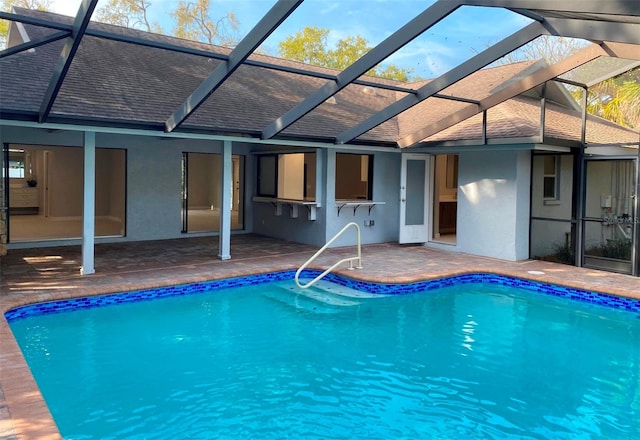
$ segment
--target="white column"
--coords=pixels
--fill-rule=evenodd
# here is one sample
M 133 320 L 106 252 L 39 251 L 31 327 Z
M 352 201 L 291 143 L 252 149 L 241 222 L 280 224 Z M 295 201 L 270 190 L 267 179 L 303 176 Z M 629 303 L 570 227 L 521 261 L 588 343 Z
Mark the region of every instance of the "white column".
M 84 132 L 84 182 L 83 205 L 83 222 L 82 245 L 82 258 L 81 275 L 87 275 L 95 273 L 94 263 L 95 243 L 95 132 Z
M 220 218 L 219 245 L 219 251 L 218 258 L 222 260 L 226 260 L 231 258 L 230 251 L 231 222 L 232 180 L 232 142 L 226 139 L 223 146 L 222 169 L 221 201 Z
M 315 199 L 317 203 L 317 207 L 321 207 L 324 200 L 325 195 L 324 190 L 325 186 L 324 184 L 326 177 L 324 172 L 325 168 L 326 156 L 326 151 L 323 149 L 316 149 L 316 168 L 315 173 L 316 177 L 315 188 Z

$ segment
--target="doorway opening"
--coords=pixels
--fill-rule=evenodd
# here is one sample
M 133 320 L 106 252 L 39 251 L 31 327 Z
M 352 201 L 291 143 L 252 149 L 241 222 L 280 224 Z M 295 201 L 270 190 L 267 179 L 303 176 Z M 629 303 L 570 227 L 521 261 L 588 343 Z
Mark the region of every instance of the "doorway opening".
M 211 153 L 202 153 L 184 152 L 182 158 L 182 232 L 188 233 L 201 232 L 219 232 L 222 201 L 222 180 L 222 155 Z M 244 229 L 243 199 L 244 187 L 244 156 L 232 155 L 232 162 L 231 228 L 237 230 Z
M 5 153 L 8 158 L 8 170 L 4 172 L 5 184 L 8 189 L 9 221 L 9 242 L 12 243 L 82 238 L 83 229 L 83 170 L 84 150 L 79 147 L 62 147 L 56 146 L 12 144 L 5 146 Z M 126 197 L 126 150 L 114 148 L 96 148 L 95 185 L 95 237 L 125 237 Z
M 455 245 L 457 242 L 457 201 L 458 179 L 458 155 L 452 154 L 436 155 L 434 163 L 433 202 L 432 236 L 431 241 L 444 244 Z

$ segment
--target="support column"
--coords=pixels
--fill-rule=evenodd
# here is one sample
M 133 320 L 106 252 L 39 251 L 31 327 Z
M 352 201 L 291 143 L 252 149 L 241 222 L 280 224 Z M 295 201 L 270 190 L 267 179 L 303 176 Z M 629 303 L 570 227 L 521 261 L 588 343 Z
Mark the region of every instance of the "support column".
M 573 237 L 575 266 L 579 267 L 583 267 L 584 242 L 584 223 L 583 219 L 586 196 L 586 178 L 585 173 L 586 165 L 584 157 L 584 150 L 586 143 L 587 100 L 588 98 L 588 91 L 585 86 L 582 91 L 581 120 L 581 133 L 580 146 L 574 156 L 574 171 L 573 212 L 572 214 L 576 221 L 575 226 L 571 231 L 575 233 Z
M 0 175 L 0 256 L 3 256 L 7 254 L 7 250 L 8 232 L 7 228 L 8 220 L 8 213 L 7 209 L 8 201 L 7 199 L 8 185 L 5 189 L 5 182 L 8 183 L 9 177 L 2 178 Z M 0 155 L 0 168 L 3 172 L 2 174 L 7 171 L 6 165 L 8 162 L 8 147 L 5 144 Z M 0 143 L 0 147 L 4 144 Z
M 220 214 L 219 249 L 218 259 L 222 260 L 227 260 L 231 258 L 230 251 L 231 222 L 232 182 L 232 142 L 226 139 L 223 146 L 222 167 L 221 203 Z
M 325 177 L 326 151 L 320 148 L 316 150 L 316 168 L 315 173 L 316 177 L 315 182 L 315 199 L 317 203 L 318 208 L 322 206 L 325 202 L 325 187 L 326 175 Z
M 640 192 L 640 140 L 639 138 L 638 147 L 638 152 L 635 165 L 636 169 L 635 180 L 635 189 L 633 199 L 634 218 L 633 233 L 632 262 L 632 276 L 640 276 L 640 204 L 639 200 Z
M 87 275 L 95 273 L 94 263 L 95 253 L 95 136 L 95 132 L 84 132 L 84 176 L 83 209 L 82 257 L 81 275 Z

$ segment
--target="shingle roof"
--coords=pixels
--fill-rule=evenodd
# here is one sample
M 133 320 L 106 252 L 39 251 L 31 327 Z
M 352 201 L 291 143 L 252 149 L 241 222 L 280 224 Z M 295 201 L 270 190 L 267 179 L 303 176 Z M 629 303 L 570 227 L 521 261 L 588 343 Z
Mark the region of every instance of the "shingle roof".
M 535 137 L 539 135 L 541 115 L 541 105 L 539 100 L 524 96 L 519 96 L 491 108 L 487 113 L 487 138 L 494 139 Z M 553 138 L 579 142 L 581 137 L 581 117 L 576 111 L 552 102 L 547 102 L 545 113 L 545 139 Z M 632 130 L 621 127 L 614 123 L 588 114 L 586 128 L 586 142 L 594 144 L 612 144 L 616 143 L 629 144 L 638 143 L 638 134 Z M 482 115 L 478 114 L 438 133 L 424 140 L 424 142 L 436 142 L 478 139 L 482 139 Z
M 134 124 L 163 129 L 164 123 L 186 98 L 221 62 L 217 59 L 85 35 L 51 111 L 52 120 L 78 119 L 108 122 L 123 126 Z M 220 133 L 245 133 L 256 136 L 269 124 L 326 83 L 325 79 L 243 64 L 184 123 L 180 129 L 194 129 Z M 362 85 L 351 84 L 335 95 L 335 103 L 324 103 L 285 130 L 283 136 L 329 140 L 401 98 L 405 94 L 376 87 L 373 93 Z M 58 41 L 28 51 L 0 59 L 0 110 L 5 114 L 12 113 L 36 115 L 64 42 Z M 394 145 L 398 139 L 431 123 L 465 105 L 459 102 L 432 97 L 360 136 L 359 141 Z M 503 103 L 489 112 L 488 137 L 525 137 L 538 134 L 539 104 L 520 97 Z M 440 94 L 480 99 L 489 95 L 495 87 L 524 72 L 532 63 L 523 62 L 480 70 L 444 90 Z M 90 28 L 205 51 L 228 55 L 229 49 L 115 26 L 91 22 Z M 574 139 L 575 127 L 580 127 L 580 115 L 575 111 L 549 105 L 548 131 L 556 137 Z M 426 139 L 434 141 L 480 138 L 479 117 L 474 117 Z M 590 130 L 598 138 L 624 138 L 629 131 L 600 120 L 591 119 L 589 124 L 607 128 Z M 251 59 L 335 75 L 339 72 L 254 53 Z M 20 9 L 20 14 L 71 24 L 72 18 L 50 13 Z M 31 39 L 35 40 L 56 31 L 31 25 L 23 25 Z M 394 83 L 389 80 L 366 78 L 377 83 Z

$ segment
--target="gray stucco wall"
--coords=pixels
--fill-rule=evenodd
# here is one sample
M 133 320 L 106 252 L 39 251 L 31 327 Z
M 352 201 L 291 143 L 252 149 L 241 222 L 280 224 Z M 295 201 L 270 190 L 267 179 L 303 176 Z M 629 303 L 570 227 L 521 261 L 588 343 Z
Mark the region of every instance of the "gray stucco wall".
M 461 252 L 498 258 L 508 260 L 519 260 L 528 258 L 530 194 L 529 190 L 531 153 L 527 151 L 486 151 L 462 153 L 459 158 L 457 248 Z
M 355 214 L 353 208 L 345 207 L 338 213 L 333 190 L 327 190 L 327 239 L 331 238 L 349 222 L 355 222 L 360 226 L 362 243 L 365 244 L 397 241 L 399 232 L 399 204 L 401 155 L 396 153 L 375 152 L 373 162 L 373 201 L 385 203 L 372 207 L 370 214 L 368 206 L 362 206 L 356 209 Z M 353 245 L 355 241 L 353 233 L 346 233 L 333 244 L 336 246 Z M 329 172 L 327 176 L 332 176 L 335 171 L 335 150 L 329 150 L 327 163 Z M 366 219 L 374 222 L 374 226 L 363 226 Z M 332 188 L 333 184 L 327 187 Z
M 308 220 L 306 208 L 299 207 L 299 218 L 291 218 L 289 208 L 284 205 L 281 216 L 276 216 L 275 209 L 271 204 L 254 202 L 253 207 L 254 232 L 275 237 L 309 244 L 321 247 L 349 222 L 355 222 L 360 226 L 362 243 L 378 243 L 398 240 L 399 203 L 400 155 L 395 153 L 374 152 L 373 179 L 373 199 L 386 204 L 373 207 L 370 214 L 367 206 L 361 206 L 356 211 L 351 207 L 345 207 L 338 213 L 335 197 L 335 153 L 347 150 L 327 149 L 317 149 L 323 185 L 322 194 L 318 199 L 321 203 L 316 220 Z M 355 232 L 349 231 L 334 243 L 335 247 L 355 244 Z M 365 227 L 364 221 L 373 220 L 374 225 Z M 366 150 L 360 153 L 367 154 Z
M 127 233 L 126 237 L 104 238 L 96 241 L 133 241 L 178 238 L 192 235 L 181 233 L 181 167 L 182 151 L 222 154 L 222 142 L 216 141 L 163 139 L 146 136 L 131 136 L 97 133 L 96 138 L 96 147 L 125 149 L 127 153 L 126 180 L 126 223 Z M 13 144 L 63 146 L 82 146 L 82 136 L 80 132 L 2 127 L 0 141 Z M 236 142 L 233 146 L 233 154 L 245 155 L 248 168 L 251 164 L 249 145 Z M 253 173 L 247 172 L 245 188 L 245 210 L 248 205 L 253 185 Z M 82 176 L 82 165 L 73 162 L 67 170 L 57 170 L 61 174 Z M 78 244 L 77 240 L 55 241 L 55 244 Z M 250 231 L 252 223 L 250 217 L 245 219 L 245 230 Z M 211 232 L 193 235 L 212 235 Z M 70 215 L 79 215 L 75 211 Z

